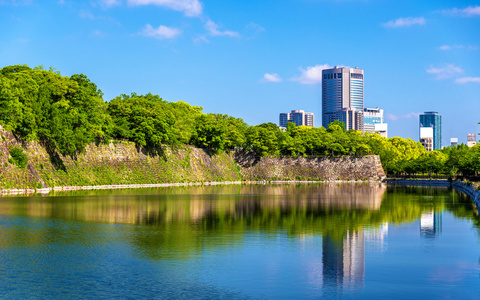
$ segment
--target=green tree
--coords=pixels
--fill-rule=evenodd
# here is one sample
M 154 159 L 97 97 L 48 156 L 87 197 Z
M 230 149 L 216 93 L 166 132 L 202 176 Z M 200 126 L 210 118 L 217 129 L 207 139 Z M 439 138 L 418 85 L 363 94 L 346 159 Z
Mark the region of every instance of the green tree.
M 177 102 L 173 102 L 169 104 L 170 108 L 175 120 L 175 128 L 177 129 L 178 137 L 178 142 L 181 144 L 189 144 L 193 135 L 195 131 L 195 124 L 197 119 L 204 113 L 202 113 L 203 107 L 194 106 L 182 101 Z
M 209 114 L 202 114 L 197 120 L 195 124 L 195 130 L 192 136 L 192 143 L 198 147 L 209 149 L 211 151 L 216 152 L 225 149 L 226 138 L 228 129 L 225 122 L 221 121 L 222 117 L 221 115 Z
M 17 136 L 26 140 L 37 140 L 46 145 L 49 150 L 53 151 L 57 150 L 64 155 L 73 155 L 84 150 L 87 144 L 93 142 L 96 138 L 105 139 L 108 135 L 103 129 L 109 117 L 106 111 L 101 92 L 85 75 L 74 75 L 70 78 L 62 76 L 57 72 L 52 70 L 48 71 L 38 68 L 32 69 L 27 66 L 7 66 L 0 71 L 0 122 L 7 128 L 13 131 Z
M 130 95 L 121 95 L 111 100 L 108 105 L 108 111 L 113 121 L 113 136 L 120 139 L 126 139 L 134 142 L 138 145 L 153 149 L 162 149 L 163 144 L 174 146 L 179 143 L 179 137 L 178 130 L 175 126 L 175 119 L 167 102 L 162 99 L 157 95 L 148 94 L 144 95 L 139 95 L 133 93 Z
M 273 155 L 279 155 L 279 143 L 278 136 L 281 134 L 280 131 L 276 125 L 272 123 L 265 123 L 263 124 L 249 127 L 246 133 L 247 143 L 250 147 L 256 154 L 260 156 Z M 277 129 L 272 129 L 274 125 Z

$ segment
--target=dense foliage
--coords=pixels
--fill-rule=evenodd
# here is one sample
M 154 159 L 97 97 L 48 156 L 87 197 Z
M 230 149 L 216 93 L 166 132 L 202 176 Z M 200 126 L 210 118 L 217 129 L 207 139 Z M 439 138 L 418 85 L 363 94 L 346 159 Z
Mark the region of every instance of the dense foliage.
M 73 155 L 84 150 L 87 144 L 93 142 L 95 138 L 100 139 L 106 139 L 108 135 L 107 127 L 109 123 L 109 116 L 106 111 L 106 104 L 102 98 L 102 92 L 83 74 L 65 77 L 52 70 L 46 71 L 40 67 L 32 69 L 26 66 L 11 66 L 3 68 L 0 72 L 0 122 L 8 129 L 13 131 L 18 137 L 28 140 L 36 139 L 43 143 L 50 150 L 57 150 L 63 154 Z
M 66 77 L 51 69 L 47 71 L 41 67 L 31 68 L 25 65 L 3 67 L 0 71 L 0 124 L 20 138 L 26 140 L 37 140 L 42 143 L 53 153 L 57 151 L 64 155 L 73 155 L 83 151 L 88 143 L 107 141 L 111 138 L 132 141 L 140 147 L 159 150 L 166 146 L 174 147 L 191 144 L 215 152 L 230 149 L 250 151 L 259 156 L 306 156 L 379 155 L 386 172 L 392 174 L 417 174 L 476 175 L 480 170 L 480 146 L 469 148 L 464 145 L 446 148 L 440 151 L 427 152 L 420 143 L 399 137 L 385 138 L 378 135 L 351 130 L 346 131 L 343 123 L 335 121 L 328 128 L 297 126 L 290 122 L 284 132 L 275 123 L 266 123 L 254 126 L 247 125 L 242 119 L 220 114 L 203 113 L 202 108 L 183 102 L 168 102 L 156 95 L 146 94 L 121 95 L 104 103 L 102 91 L 83 74 Z

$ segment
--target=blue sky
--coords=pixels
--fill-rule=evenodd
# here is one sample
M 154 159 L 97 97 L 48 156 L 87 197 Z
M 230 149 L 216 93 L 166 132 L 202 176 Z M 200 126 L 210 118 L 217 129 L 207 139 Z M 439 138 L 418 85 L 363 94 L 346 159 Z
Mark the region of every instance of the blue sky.
M 365 72 L 365 107 L 383 107 L 389 127 L 389 136 L 409 137 L 418 141 L 418 114 L 427 111 L 438 111 L 443 117 L 443 144 L 447 145 L 452 136 L 465 143 L 467 133 L 480 132 L 480 51 L 480 1 L 310 0 L 243 1 L 179 0 L 100 0 L 80 1 L 0 0 L 0 66 L 23 64 L 56 68 L 65 76 L 83 72 L 101 88 L 107 101 L 123 93 L 154 93 L 169 101 L 183 101 L 203 107 L 205 112 L 223 113 L 242 118 L 251 125 L 267 122 L 278 123 L 278 113 L 298 109 L 315 113 L 315 126 L 321 126 L 321 86 L 319 81 L 322 68 L 338 65 L 363 68 Z

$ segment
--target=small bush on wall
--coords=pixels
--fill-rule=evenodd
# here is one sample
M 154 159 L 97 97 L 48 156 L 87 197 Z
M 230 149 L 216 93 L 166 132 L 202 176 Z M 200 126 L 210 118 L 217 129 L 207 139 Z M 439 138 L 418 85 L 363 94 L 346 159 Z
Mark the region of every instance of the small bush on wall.
M 28 157 L 26 153 L 24 153 L 22 148 L 17 146 L 14 146 L 9 152 L 11 156 L 11 159 L 10 157 L 9 162 L 19 167 L 20 168 L 24 168 L 27 166 L 28 162 Z

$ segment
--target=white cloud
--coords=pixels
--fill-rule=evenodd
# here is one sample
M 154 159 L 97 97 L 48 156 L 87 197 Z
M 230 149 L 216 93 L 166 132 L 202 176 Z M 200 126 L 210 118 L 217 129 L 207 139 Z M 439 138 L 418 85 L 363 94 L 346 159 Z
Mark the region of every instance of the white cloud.
M 119 26 L 121 25 L 120 22 L 110 17 L 107 17 L 99 15 L 95 15 L 88 10 L 80 10 L 79 13 L 79 15 L 81 18 L 93 20 L 98 20 L 115 24 Z
M 463 9 L 453 8 L 454 9 L 443 10 L 442 12 L 446 14 L 454 15 L 458 15 L 464 17 L 480 16 L 480 6 L 476 5 L 477 6 L 470 6 Z
M 103 31 L 97 30 L 95 30 L 91 32 L 90 36 L 95 37 L 99 37 L 101 38 L 106 36 L 105 33 L 101 32 Z
M 0 5 L 9 5 L 16 6 L 31 5 L 33 1 L 31 0 L 0 0 Z
M 239 37 L 239 33 L 237 32 L 227 30 L 223 31 L 218 30 L 219 26 L 214 22 L 210 20 L 207 20 L 206 24 L 205 22 L 205 27 L 210 35 L 215 36 L 222 36 Z
M 166 7 L 170 9 L 183 12 L 187 16 L 192 17 L 201 15 L 202 13 L 203 6 L 201 2 L 197 0 L 127 0 L 129 5 L 136 5 L 134 6 L 143 5 L 154 5 Z
M 261 78 L 261 82 L 281 82 L 282 80 L 282 78 L 276 73 L 265 73 L 262 79 Z
M 79 15 L 81 18 L 95 20 L 93 19 L 97 19 L 98 18 L 89 11 L 87 10 L 80 10 Z
M 246 29 L 250 32 L 251 36 L 250 38 L 254 38 L 261 34 L 261 33 L 265 31 L 265 28 L 260 25 L 253 22 L 250 22 L 250 23 L 246 25 Z
M 298 77 L 296 77 L 292 78 L 293 81 L 297 81 L 301 83 L 302 84 L 314 84 L 321 83 L 322 79 L 322 70 L 332 68 L 330 65 L 326 64 L 322 65 L 319 65 L 307 67 L 307 69 L 299 68 L 302 74 Z
M 415 112 L 411 112 L 404 115 L 396 115 L 389 113 L 385 115 L 385 119 L 387 120 L 396 121 L 402 119 L 407 119 L 418 118 L 420 114 L 420 113 Z
M 389 28 L 408 27 L 414 25 L 423 25 L 427 22 L 426 21 L 423 17 L 411 18 L 413 17 L 409 17 L 405 18 L 401 18 L 394 20 L 392 20 L 388 22 L 383 24 L 383 26 Z
M 205 43 L 209 43 L 209 40 L 203 35 L 198 36 L 197 38 L 193 39 L 193 42 L 196 44 L 203 43 L 201 42 Z
M 435 79 L 442 80 L 440 79 L 445 79 L 449 78 L 454 77 L 464 72 L 461 68 L 457 67 L 452 64 L 448 64 L 443 67 L 435 68 L 437 67 L 430 66 L 430 68 L 426 70 L 427 73 L 435 75 Z
M 480 77 L 461 77 L 456 79 L 455 82 L 461 84 L 472 83 L 470 82 L 476 83 L 480 83 Z
M 478 50 L 478 47 L 469 45 L 443 45 L 439 47 L 440 50 L 444 50 L 459 49 L 477 50 Z
M 118 5 L 120 5 L 120 1 L 118 0 L 100 0 L 99 2 L 101 7 L 107 8 L 112 7 Z
M 174 38 L 182 32 L 178 29 L 169 27 L 161 25 L 157 28 L 153 28 L 150 24 L 147 24 L 141 33 L 142 35 L 159 39 L 170 39 Z

